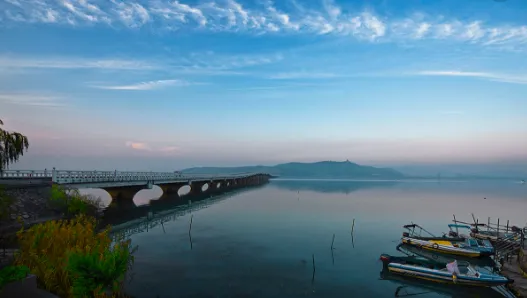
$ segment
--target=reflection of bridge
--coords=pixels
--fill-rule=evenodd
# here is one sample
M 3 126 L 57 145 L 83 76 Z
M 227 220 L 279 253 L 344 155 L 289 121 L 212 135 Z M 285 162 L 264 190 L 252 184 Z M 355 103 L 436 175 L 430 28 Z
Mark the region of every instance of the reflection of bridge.
M 127 223 L 122 224 L 118 226 L 113 226 L 112 231 L 112 238 L 117 239 L 121 237 L 127 239 L 133 235 L 149 231 L 158 226 L 171 221 L 175 221 L 177 218 L 196 211 L 207 208 L 214 204 L 224 200 L 230 197 L 230 195 L 226 195 L 211 199 L 207 199 L 193 203 L 189 205 L 182 205 L 178 207 L 163 211 L 155 212 L 150 208 L 143 217 L 138 220 L 133 220 Z
M 133 198 L 137 192 L 143 189 L 150 189 L 155 185 L 159 186 L 163 191 L 162 199 L 166 197 L 182 196 L 180 190 L 186 186 L 190 186 L 190 191 L 184 195 L 185 198 L 192 199 L 197 197 L 210 196 L 245 187 L 259 185 L 269 181 L 270 175 L 261 173 L 246 173 L 222 175 L 203 175 L 199 174 L 187 175 L 175 172 L 131 172 L 109 171 L 62 171 L 53 169 L 41 171 L 4 171 L 0 173 L 0 179 L 5 180 L 39 180 L 74 188 L 98 188 L 106 190 L 112 198 L 111 206 L 124 206 L 133 205 Z

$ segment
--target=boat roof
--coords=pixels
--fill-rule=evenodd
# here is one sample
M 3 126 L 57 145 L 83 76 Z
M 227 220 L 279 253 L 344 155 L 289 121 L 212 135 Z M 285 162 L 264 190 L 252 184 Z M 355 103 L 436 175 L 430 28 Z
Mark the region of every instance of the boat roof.
M 468 225 L 454 224 L 449 224 L 448 227 L 453 228 L 463 228 L 470 229 L 472 228 Z

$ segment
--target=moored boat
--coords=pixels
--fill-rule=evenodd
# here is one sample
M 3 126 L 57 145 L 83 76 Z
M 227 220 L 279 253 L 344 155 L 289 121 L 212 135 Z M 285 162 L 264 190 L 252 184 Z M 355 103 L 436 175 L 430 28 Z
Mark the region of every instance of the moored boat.
M 456 255 L 439 253 L 427 250 L 413 246 L 404 244 L 399 244 L 396 249 L 400 252 L 408 256 L 413 256 L 425 258 L 433 261 L 439 264 L 445 265 L 454 261 L 455 260 L 468 262 L 473 265 L 481 267 L 486 267 L 491 269 L 496 269 L 496 265 L 493 259 L 489 257 L 479 258 L 473 258 L 460 256 Z
M 420 249 L 425 249 L 433 252 L 456 255 L 473 258 L 483 257 L 492 255 L 494 253 L 494 249 L 490 243 L 485 243 L 469 237 L 468 236 L 458 237 L 448 237 L 445 235 L 441 237 L 437 237 L 428 232 L 418 225 L 414 224 L 409 225 L 403 226 L 410 231 L 404 233 L 401 241 L 405 244 L 414 246 Z M 432 237 L 422 237 L 420 234 L 416 236 L 415 229 L 419 227 L 420 231 L 424 231 Z
M 413 257 L 398 257 L 382 254 L 380 258 L 382 260 L 385 267 L 390 273 L 435 282 L 465 286 L 486 287 L 492 287 L 505 285 L 514 282 L 512 280 L 500 275 L 490 273 L 486 273 L 477 269 L 468 263 L 464 262 L 457 263 L 456 261 L 443 266 L 429 260 Z
M 435 283 L 437 282 L 407 277 L 401 275 L 392 273 L 391 274 L 387 268 L 384 268 L 380 273 L 380 279 L 388 281 L 398 286 L 396 287 L 394 297 L 409 297 L 431 292 L 436 293 L 442 296 L 453 298 L 479 298 L 483 297 L 488 298 L 515 298 L 515 295 L 504 295 L 496 291 L 501 287 L 461 287 L 453 284 Z

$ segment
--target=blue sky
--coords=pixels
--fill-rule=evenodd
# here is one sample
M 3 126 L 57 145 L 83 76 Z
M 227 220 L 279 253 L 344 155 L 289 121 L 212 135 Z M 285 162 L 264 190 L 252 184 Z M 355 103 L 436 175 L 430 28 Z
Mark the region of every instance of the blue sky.
M 22 131 L 30 137 L 31 149 L 16 167 L 118 168 L 164 170 L 187 166 L 210 165 L 269 164 L 290 161 L 346 160 L 378 165 L 426 163 L 480 163 L 527 161 L 527 23 L 527 4 L 524 0 L 404 1 L 356 1 L 292 0 L 277 1 L 191 0 L 184 1 L 0 0 L 0 115 L 7 129 Z

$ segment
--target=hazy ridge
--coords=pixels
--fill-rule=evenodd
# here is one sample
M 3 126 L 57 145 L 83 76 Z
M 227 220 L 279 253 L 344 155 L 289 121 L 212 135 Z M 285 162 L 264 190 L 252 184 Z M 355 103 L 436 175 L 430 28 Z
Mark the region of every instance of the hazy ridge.
M 347 161 L 342 162 L 330 161 L 320 161 L 322 162 L 304 163 L 295 162 L 280 164 L 273 166 L 263 166 L 259 165 L 255 166 L 231 167 L 198 167 L 185 169 L 181 172 L 190 174 L 194 173 L 209 174 L 227 174 L 249 172 L 261 172 L 266 173 L 283 178 L 321 178 L 344 179 L 395 179 L 404 178 L 404 174 L 393 169 L 359 165 L 355 163 Z

